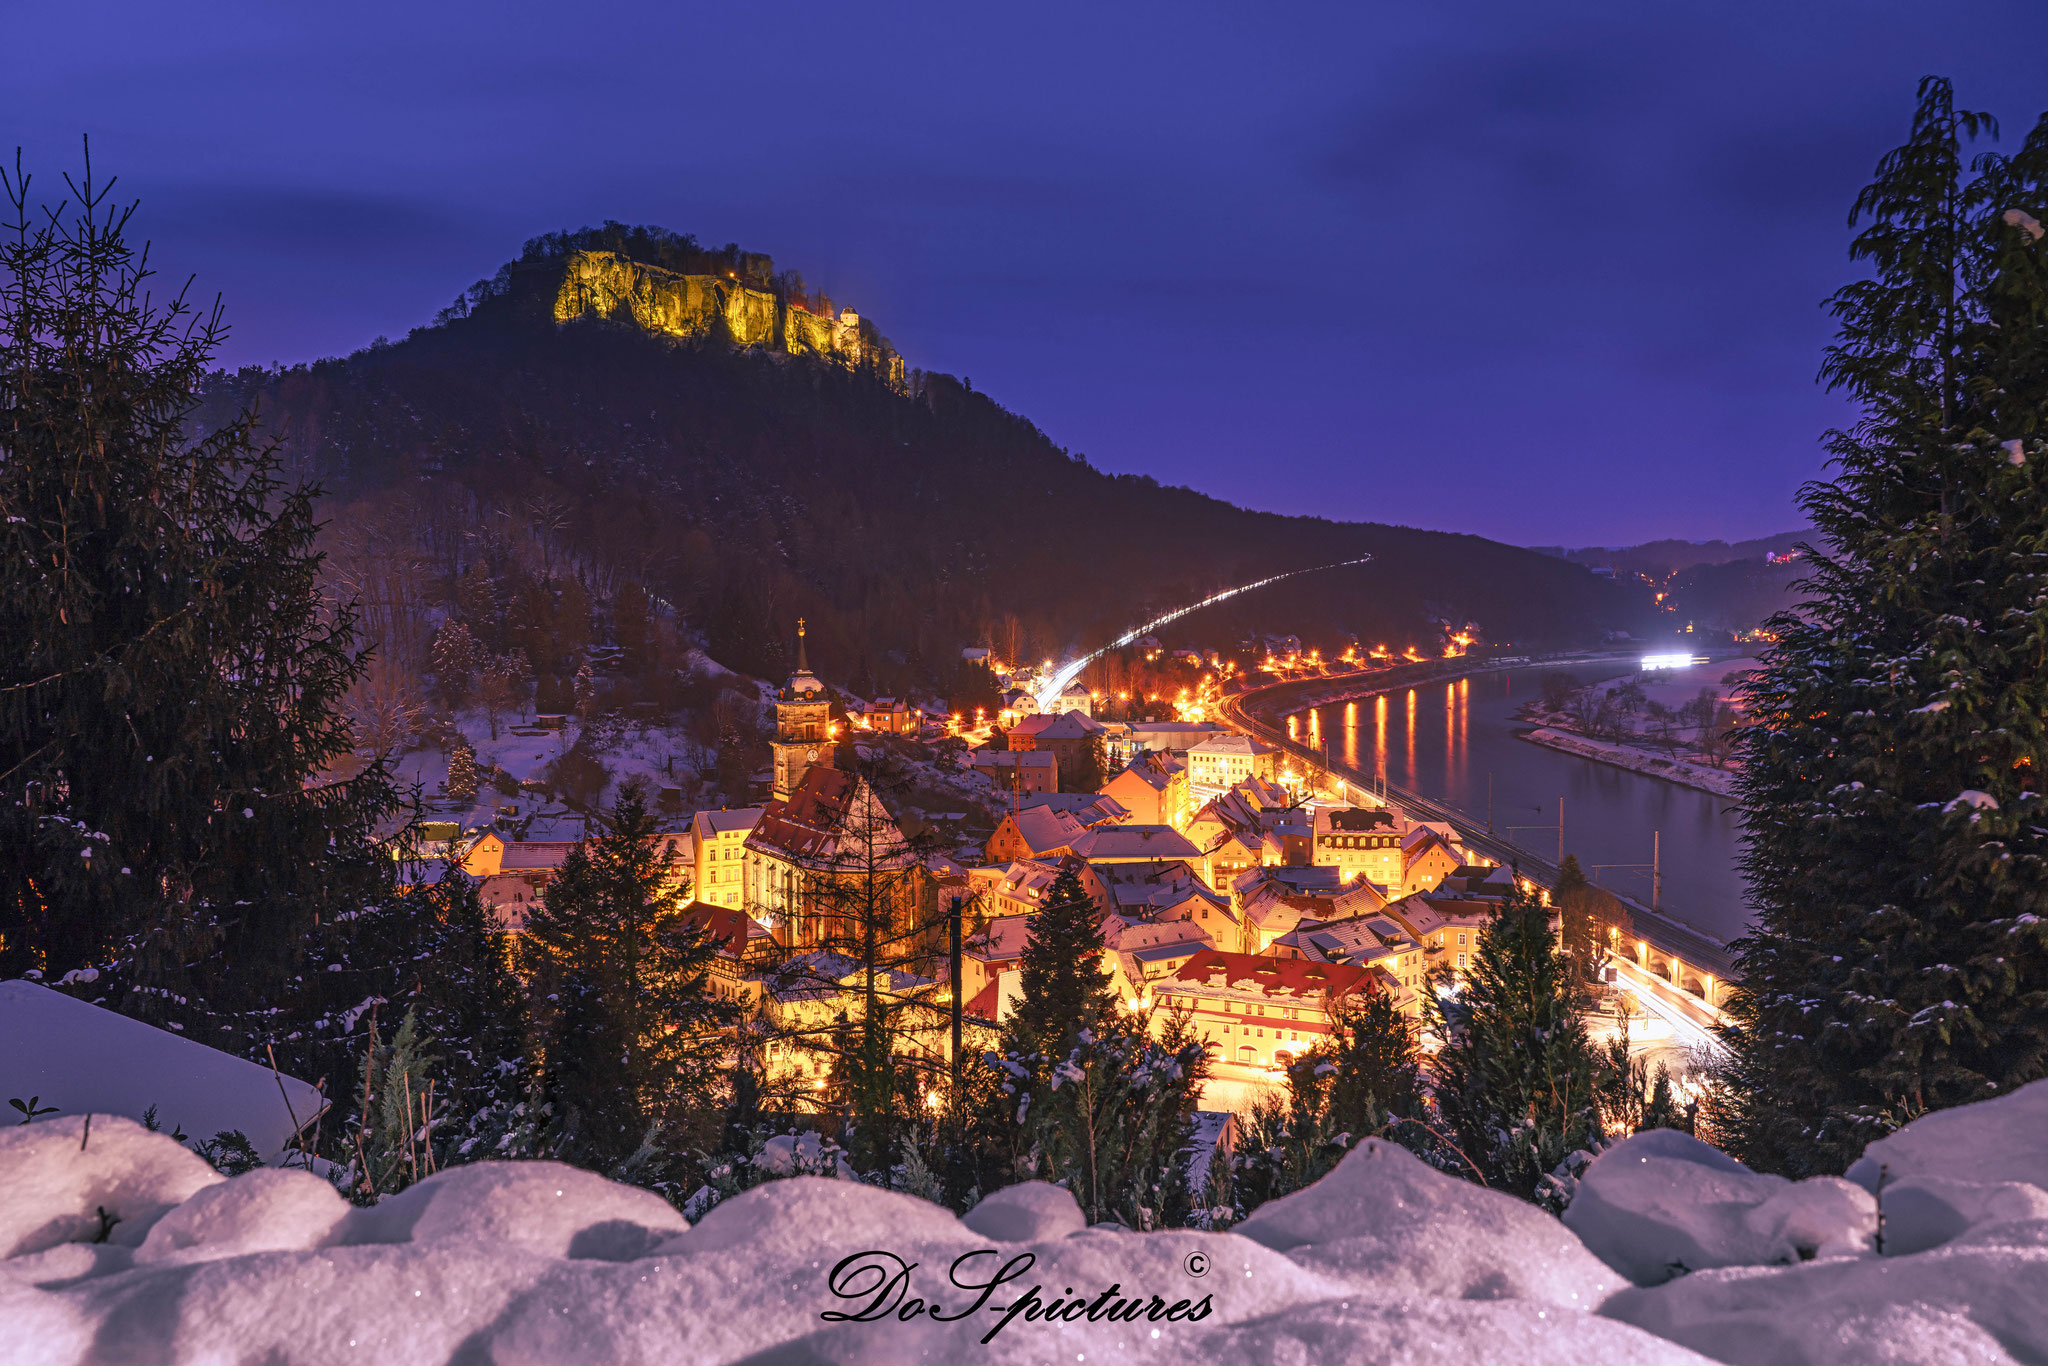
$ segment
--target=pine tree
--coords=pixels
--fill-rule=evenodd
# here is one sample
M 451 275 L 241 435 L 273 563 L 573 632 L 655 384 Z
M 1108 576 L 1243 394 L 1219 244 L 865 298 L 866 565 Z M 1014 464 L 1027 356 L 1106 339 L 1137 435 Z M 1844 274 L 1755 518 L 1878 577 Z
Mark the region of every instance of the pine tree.
M 494 1151 L 479 1140 L 506 1127 L 511 1112 L 527 1100 L 525 991 L 514 969 L 512 943 L 480 896 L 480 882 L 451 864 L 437 883 L 403 899 L 420 907 L 409 971 L 394 987 L 393 996 L 409 991 L 427 1037 L 434 1040 L 442 1060 L 435 1074 L 445 1101 L 447 1152 L 442 1161 L 521 1155 Z
M 1062 866 L 1046 893 L 1041 910 L 1029 920 L 1027 940 L 1020 959 L 1019 998 L 1006 1026 L 1010 1052 L 1041 1059 L 1039 1070 L 1065 1055 L 1082 1029 L 1091 1029 L 1100 1034 L 1114 1017 L 1115 993 L 1102 967 L 1102 911 L 1081 882 L 1078 863 L 1068 862 Z
M 1287 1065 L 1287 1102 L 1255 1103 L 1250 1113 L 1240 1117 L 1246 1131 L 1231 1165 L 1231 1188 L 1239 1217 L 1267 1201 L 1303 1188 L 1330 1172 L 1361 1139 L 1382 1136 L 1406 1146 L 1428 1147 L 1424 1089 L 1413 1028 L 1388 991 L 1371 991 L 1341 1004 L 1333 1013 L 1330 1037 Z
M 1151 1038 L 1142 1020 L 1123 1019 L 1075 1030 L 1068 1048 L 1031 1092 L 1026 1118 L 1041 1176 L 1067 1186 L 1091 1223 L 1113 1219 L 1133 1229 L 1160 1228 L 1186 1207 L 1186 1158 L 1198 1096 L 1207 1065 L 1204 1045 L 1170 1024 L 1161 1039 Z
M 460 707 L 469 697 L 474 676 L 488 661 L 486 654 L 466 625 L 460 621 L 450 621 L 436 634 L 431 654 L 437 690 L 446 706 Z
M 152 299 L 146 260 L 124 239 L 130 212 L 113 208 L 88 169 L 70 204 L 46 216 L 31 207 L 26 178 L 2 176 L 16 217 L 0 253 L 0 514 L 0 784 L 0 976 L 65 972 L 118 959 L 126 1009 L 199 1018 L 198 1000 L 224 1012 L 272 1004 L 314 927 L 388 889 L 392 866 L 372 841 L 400 805 L 391 772 L 376 761 L 346 779 L 329 772 L 352 748 L 342 700 L 367 668 L 352 606 L 330 602 L 320 585 L 313 487 L 285 483 L 274 448 L 257 444 L 253 410 L 197 436 L 189 429 L 225 328 L 218 310 L 196 315 L 182 298 Z M 207 1020 L 209 1042 L 233 1039 Z
M 1352 1142 L 1385 1132 L 1397 1141 L 1407 1141 L 1414 1136 L 1402 1133 L 1399 1121 L 1417 1118 L 1423 1111 L 1423 1088 L 1414 1030 L 1389 991 L 1374 990 L 1349 999 L 1333 1014 L 1328 1043 L 1303 1056 L 1316 1059 L 1314 1071 L 1327 1064 L 1331 1067 L 1319 1089 L 1331 1131 L 1349 1135 Z
M 475 751 L 465 739 L 458 738 L 450 751 L 447 784 L 448 797 L 467 803 L 475 798 L 479 785 Z
M 1741 792 L 1756 929 L 1738 945 L 1742 974 L 1728 1083 L 1716 1124 L 1744 1161 L 1791 1175 L 1837 1170 L 1904 1117 L 2009 1092 L 2048 1071 L 2048 852 L 2036 775 L 2048 768 L 2048 674 L 2041 669 L 2044 575 L 2037 550 L 2048 534 L 2041 470 L 2048 405 L 2048 119 L 2015 157 L 1967 159 L 1965 143 L 1995 129 L 1986 115 L 1956 111 L 1947 81 L 1923 81 L 1909 141 L 1884 157 L 1850 215 L 1864 225 L 1851 250 L 1873 273 L 1832 297 L 1839 328 L 1821 377 L 1860 404 L 1857 424 L 1828 437 L 1836 477 L 1801 494 L 1818 533 L 1801 611 L 1773 621 L 1777 637 L 1745 691 Z
M 1548 927 L 1548 909 L 1518 891 L 1504 902 L 1493 921 L 1483 930 L 1465 981 L 1455 992 L 1432 991 L 1425 997 L 1430 1027 L 1443 1043 L 1435 1059 L 1434 1098 L 1460 1164 L 1490 1187 L 1533 1199 L 1544 1176 L 1599 1133 L 1596 1087 L 1601 1066 L 1586 1031 L 1587 980 Z
M 735 1009 L 708 986 L 716 945 L 702 925 L 685 916 L 686 887 L 671 847 L 655 839 L 656 825 L 638 783 L 623 787 L 600 836 L 572 850 L 531 916 L 521 943 L 523 964 L 532 984 L 541 1088 L 562 1126 L 561 1149 L 573 1159 L 604 1168 L 626 1161 L 657 1126 L 670 1130 L 673 1150 L 681 1152 L 695 1125 L 712 1120 L 722 1069 L 731 1056 Z

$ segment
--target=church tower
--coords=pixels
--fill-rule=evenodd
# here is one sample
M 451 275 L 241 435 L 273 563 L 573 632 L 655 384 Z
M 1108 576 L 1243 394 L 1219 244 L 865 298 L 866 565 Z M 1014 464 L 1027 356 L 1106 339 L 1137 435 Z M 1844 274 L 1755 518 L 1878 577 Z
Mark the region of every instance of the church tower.
M 830 700 L 822 684 L 808 669 L 804 638 L 804 621 L 798 623 L 798 665 L 776 700 L 776 735 L 770 746 L 773 754 L 773 797 L 785 801 L 799 785 L 807 769 L 815 764 L 831 765 Z

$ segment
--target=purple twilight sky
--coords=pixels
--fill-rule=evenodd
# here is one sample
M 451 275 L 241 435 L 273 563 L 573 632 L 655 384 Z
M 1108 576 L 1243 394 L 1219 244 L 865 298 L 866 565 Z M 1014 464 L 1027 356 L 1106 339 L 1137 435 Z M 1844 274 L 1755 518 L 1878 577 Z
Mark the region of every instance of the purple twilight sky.
M 518 3 L 296 5 L 73 0 L 15 7 L 0 67 L 0 129 L 49 190 L 91 135 L 95 164 L 135 196 L 160 269 L 227 298 L 231 364 L 307 360 L 406 332 L 541 231 L 617 217 L 767 252 L 879 323 L 912 365 L 960 374 L 1105 470 L 1145 472 L 1255 507 L 1473 531 L 1520 544 L 1756 536 L 1797 526 L 1794 489 L 1821 469 L 1816 436 L 1844 411 L 1812 382 L 1829 326 L 1819 302 L 1847 276 L 1845 210 L 1881 152 L 1904 136 L 1918 76 L 1952 75 L 1961 104 L 1997 113 L 2012 146 L 2048 104 L 2048 4 L 2041 0 L 1833 0 L 1287 5 Z

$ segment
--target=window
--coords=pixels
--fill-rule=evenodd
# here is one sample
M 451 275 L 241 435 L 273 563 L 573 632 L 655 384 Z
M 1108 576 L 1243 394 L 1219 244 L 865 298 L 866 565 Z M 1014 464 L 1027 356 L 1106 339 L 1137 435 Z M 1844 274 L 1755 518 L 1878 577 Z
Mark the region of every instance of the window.
M 1460 970 L 1464 969 L 1467 964 L 1467 955 L 1462 953 L 1457 956 L 1457 965 Z
M 1465 932 L 1460 932 L 1457 937 L 1457 941 L 1460 947 L 1467 945 L 1467 936 Z

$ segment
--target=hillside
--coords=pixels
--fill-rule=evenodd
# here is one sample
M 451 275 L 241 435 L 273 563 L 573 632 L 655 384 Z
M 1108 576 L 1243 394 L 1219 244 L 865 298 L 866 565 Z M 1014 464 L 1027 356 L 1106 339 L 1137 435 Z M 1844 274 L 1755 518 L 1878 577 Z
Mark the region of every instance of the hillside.
M 1281 570 L 1372 554 L 1371 566 L 1311 577 L 1188 619 L 1186 633 L 1212 643 L 1256 628 L 1333 641 L 1345 633 L 1433 650 L 1446 622 L 1478 622 L 1487 638 L 1529 645 L 1585 643 L 1643 622 L 1647 595 L 1565 562 L 1471 536 L 1255 512 L 1144 477 L 1106 475 L 951 375 L 901 370 L 885 340 L 864 320 L 848 355 L 785 344 L 780 326 L 755 346 L 713 317 L 705 326 L 652 331 L 624 290 L 562 322 L 564 290 L 580 253 L 596 249 L 676 277 L 724 275 L 847 336 L 830 301 L 804 294 L 801 279 L 735 247 L 709 253 L 685 237 L 615 226 L 536 239 L 521 258 L 405 339 L 308 366 L 222 375 L 209 395 L 209 418 L 254 401 L 294 472 L 318 477 L 329 491 L 338 546 L 378 564 L 377 583 L 355 583 L 394 651 L 418 648 L 425 626 L 409 600 L 438 580 L 452 599 L 456 576 L 521 544 L 551 582 L 572 566 L 602 621 L 612 592 L 640 583 L 723 663 L 766 676 L 785 668 L 797 617 L 809 619 L 811 659 L 825 673 L 883 690 L 938 684 L 961 645 L 989 643 L 1011 658 L 1035 658 L 1095 643 L 1160 609 Z M 1288 475 L 1283 452 L 1246 452 L 1247 495 Z
M 1716 539 L 1702 542 L 1667 539 L 1626 547 L 1591 547 L 1572 549 L 1559 546 L 1530 547 L 1539 553 L 1590 567 L 1610 567 L 1622 574 L 1644 574 L 1656 579 L 1698 566 L 1712 566 L 1782 555 L 1795 550 L 1800 543 L 1811 540 L 1815 533 L 1808 528 L 1732 543 Z

